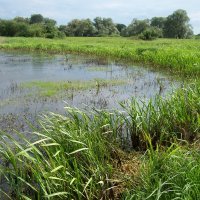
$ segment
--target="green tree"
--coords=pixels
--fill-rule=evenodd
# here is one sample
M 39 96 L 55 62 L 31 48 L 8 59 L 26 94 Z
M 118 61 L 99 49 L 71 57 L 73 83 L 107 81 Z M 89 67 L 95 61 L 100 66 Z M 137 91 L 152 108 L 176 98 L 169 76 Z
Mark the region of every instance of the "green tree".
M 111 18 L 106 18 L 96 17 L 94 20 L 94 26 L 96 27 L 97 31 L 97 36 L 104 36 L 119 35 L 119 32 L 116 26 Z
M 19 22 L 21 22 L 29 24 L 30 20 L 29 22 L 29 18 L 25 18 L 21 17 L 17 16 L 19 17 L 16 17 L 15 16 L 14 21 Z
M 126 28 L 126 25 L 117 23 L 116 26 L 116 27 L 120 33 L 121 35 L 122 30 Z
M 52 19 L 46 18 L 44 18 L 43 23 L 45 24 L 43 24 L 45 32 L 45 37 L 48 38 L 54 38 L 58 36 L 58 28 L 56 26 L 56 21 Z
M 159 27 L 157 28 L 163 29 L 165 25 L 166 19 L 165 17 L 153 17 L 151 20 L 151 24 L 150 25 L 154 27 Z
M 146 29 L 150 27 L 150 23 L 149 19 L 140 20 L 136 19 L 133 19 L 133 20 L 129 26 L 124 31 L 123 35 L 128 36 L 136 36 L 140 34 Z
M 11 37 L 16 35 L 18 30 L 17 23 L 15 21 L 11 20 L 1 20 L 0 23 L 0 35 L 3 36 L 11 36 Z
M 91 20 L 89 19 L 85 19 L 81 20 L 77 19 L 75 19 L 68 23 L 69 24 L 65 27 L 66 26 L 60 26 L 60 30 L 64 31 L 67 36 L 93 36 L 96 32 L 96 30 Z
M 200 34 L 196 34 L 198 35 L 195 35 L 195 39 L 200 39 Z
M 60 25 L 58 28 L 59 31 L 65 33 L 63 34 L 67 35 L 67 26 L 65 25 Z
M 43 20 L 44 24 L 54 26 L 56 26 L 56 21 L 52 19 L 48 18 L 44 18 Z
M 19 36 L 28 37 L 30 36 L 29 29 L 29 25 L 27 23 L 23 22 L 19 22 L 17 23 L 16 24 L 16 31 L 15 36 Z
M 32 16 L 31 14 L 30 23 L 30 24 L 41 23 L 45 20 L 44 19 L 42 15 L 40 14 L 33 14 Z
M 139 38 L 143 39 L 144 40 L 151 40 L 162 37 L 163 36 L 162 31 L 163 30 L 157 27 L 150 27 L 146 29 L 140 34 Z
M 32 37 L 45 37 L 45 31 L 44 26 L 43 26 L 40 24 L 36 24 L 38 23 L 34 24 L 31 24 L 29 27 L 29 36 Z
M 186 11 L 179 9 L 181 10 L 176 10 L 173 14 L 168 16 L 165 23 L 164 30 L 164 35 L 165 37 L 174 38 L 187 38 L 193 35 L 192 29 L 189 23 L 189 18 Z

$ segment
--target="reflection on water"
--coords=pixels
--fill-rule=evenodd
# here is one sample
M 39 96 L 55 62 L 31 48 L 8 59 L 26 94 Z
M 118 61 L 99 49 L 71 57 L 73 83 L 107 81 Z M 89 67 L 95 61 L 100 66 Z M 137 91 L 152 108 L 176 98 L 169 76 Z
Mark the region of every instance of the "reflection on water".
M 118 102 L 126 100 L 133 97 L 142 100 L 147 100 L 157 94 L 164 95 L 172 90 L 172 83 L 177 87 L 178 84 L 160 73 L 152 71 L 142 67 L 122 65 L 106 59 L 99 59 L 89 56 L 66 54 L 68 55 L 55 55 L 33 54 L 9 53 L 0 52 L 0 129 L 6 130 L 7 126 L 11 128 L 17 128 L 17 123 L 21 130 L 26 128 L 23 122 L 24 118 L 33 121 L 39 113 L 47 111 L 59 112 L 63 113 L 63 107 L 67 105 L 90 109 L 91 107 L 104 108 L 119 108 Z M 66 91 L 61 95 L 48 98 L 39 98 L 34 91 L 31 91 L 31 97 L 29 94 L 31 89 L 19 87 L 23 83 L 34 81 L 87 81 L 97 79 L 116 80 L 125 80 L 126 83 L 113 86 L 101 87 L 95 87 L 84 90 L 75 91 L 71 90 Z M 18 118 L 19 122 L 16 122 Z M 5 122 L 10 120 L 10 122 Z

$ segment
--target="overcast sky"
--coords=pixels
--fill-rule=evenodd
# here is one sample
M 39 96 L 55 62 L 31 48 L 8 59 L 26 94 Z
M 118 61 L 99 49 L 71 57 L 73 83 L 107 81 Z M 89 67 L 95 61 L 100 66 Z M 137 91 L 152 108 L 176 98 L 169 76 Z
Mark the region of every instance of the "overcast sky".
M 167 16 L 177 9 L 182 9 L 186 10 L 191 20 L 190 22 L 192 25 L 195 33 L 200 33 L 200 0 L 82 0 L 84 1 L 78 0 L 0 0 L 0 18 L 7 19 L 11 19 L 17 16 L 30 17 L 31 14 L 39 13 L 46 17 L 54 19 L 60 24 L 67 24 L 71 19 L 78 18 L 89 18 L 93 19 L 97 16 L 106 17 L 110 17 L 116 22 L 120 23 L 129 24 L 133 18 L 143 19 L 146 18 L 151 18 L 155 16 Z

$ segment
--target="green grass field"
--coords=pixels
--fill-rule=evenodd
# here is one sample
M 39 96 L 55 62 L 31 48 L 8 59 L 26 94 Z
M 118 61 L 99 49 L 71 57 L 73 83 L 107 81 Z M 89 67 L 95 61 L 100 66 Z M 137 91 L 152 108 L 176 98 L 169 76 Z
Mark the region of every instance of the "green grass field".
M 109 111 L 94 110 L 85 112 L 75 108 L 65 107 L 67 115 L 50 114 L 41 120 L 41 128 L 33 131 L 36 139 L 31 141 L 20 133 L 16 133 L 21 139 L 21 144 L 7 133 L 1 133 L 0 154 L 2 161 L 0 165 L 0 176 L 11 188 L 9 193 L 0 189 L 2 196 L 12 199 L 90 199 L 163 200 L 179 199 L 190 200 L 196 200 L 200 199 L 200 102 L 200 40 L 177 40 L 161 39 L 153 41 L 145 41 L 128 38 L 112 37 L 114 38 L 68 38 L 61 40 L 52 40 L 37 38 L 0 38 L 0 49 L 5 50 L 18 50 L 41 51 L 52 53 L 74 53 L 89 54 L 104 57 L 108 57 L 126 62 L 134 62 L 146 65 L 187 80 L 186 84 L 167 98 L 157 97 L 147 103 L 139 103 L 133 99 L 127 104 L 121 104 L 124 113 L 117 110 Z M 49 86 L 38 83 L 31 83 L 30 87 L 38 87 L 42 90 Z

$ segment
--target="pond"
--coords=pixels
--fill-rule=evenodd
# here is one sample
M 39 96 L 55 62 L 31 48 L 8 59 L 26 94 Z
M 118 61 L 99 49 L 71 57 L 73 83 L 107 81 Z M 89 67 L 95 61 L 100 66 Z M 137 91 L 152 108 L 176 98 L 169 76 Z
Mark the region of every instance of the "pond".
M 146 101 L 156 95 L 161 95 L 163 96 L 172 91 L 173 88 L 177 87 L 178 83 L 171 78 L 163 74 L 144 67 L 127 64 L 121 64 L 112 60 L 92 57 L 94 56 L 74 55 L 70 54 L 62 55 L 56 55 L 33 53 L 28 54 L 19 52 L 0 52 L 0 130 L 8 131 L 15 129 L 22 131 L 26 130 L 26 120 L 34 122 L 37 116 L 43 113 L 51 111 L 51 112 L 64 113 L 64 106 L 73 106 L 86 109 L 92 109 L 93 107 L 101 109 L 120 109 L 119 102 L 125 101 L 131 98 L 135 98 L 141 100 Z

